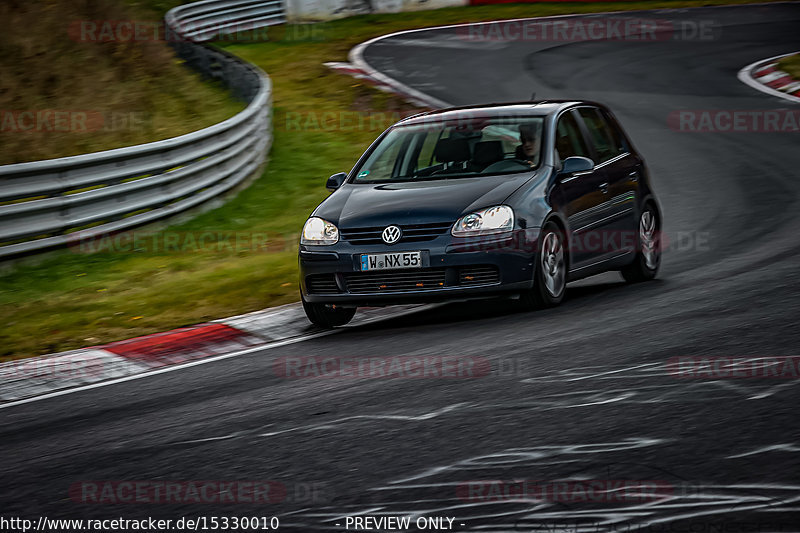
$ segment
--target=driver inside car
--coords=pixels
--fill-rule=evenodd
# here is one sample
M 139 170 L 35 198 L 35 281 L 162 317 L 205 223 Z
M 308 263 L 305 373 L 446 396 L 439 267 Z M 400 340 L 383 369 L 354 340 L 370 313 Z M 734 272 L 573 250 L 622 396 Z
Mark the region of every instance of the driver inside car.
M 527 124 L 523 124 L 519 126 L 520 136 L 520 140 L 521 144 L 515 150 L 515 158 L 526 161 L 530 164 L 532 168 L 537 166 L 539 162 L 540 138 L 540 132 L 535 126 Z

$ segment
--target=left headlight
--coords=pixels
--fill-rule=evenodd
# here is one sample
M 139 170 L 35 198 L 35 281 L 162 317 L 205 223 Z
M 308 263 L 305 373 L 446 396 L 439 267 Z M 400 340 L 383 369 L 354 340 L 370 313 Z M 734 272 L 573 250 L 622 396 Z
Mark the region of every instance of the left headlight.
M 332 223 L 317 217 L 311 217 L 306 222 L 303 229 L 300 244 L 313 245 L 329 245 L 336 244 L 339 239 L 339 232 L 337 227 Z
M 500 233 L 512 230 L 514 226 L 514 213 L 511 207 L 503 205 L 488 208 L 468 214 L 460 218 L 454 225 L 451 231 L 453 236 L 460 237 Z

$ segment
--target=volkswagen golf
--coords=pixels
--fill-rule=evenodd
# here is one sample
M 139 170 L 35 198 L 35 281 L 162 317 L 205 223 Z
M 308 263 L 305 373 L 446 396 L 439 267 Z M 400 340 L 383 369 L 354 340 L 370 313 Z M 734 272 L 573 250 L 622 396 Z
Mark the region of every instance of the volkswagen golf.
M 630 283 L 655 278 L 660 264 L 661 210 L 652 190 L 645 162 L 608 108 L 591 101 L 545 101 L 452 108 L 414 115 L 391 126 L 364 153 L 349 173 L 333 174 L 326 183 L 332 193 L 314 210 L 302 229 L 299 253 L 301 299 L 310 322 L 328 328 L 349 323 L 358 307 L 507 296 L 523 307 L 549 307 L 561 303 L 568 282 L 607 271 L 619 271 Z

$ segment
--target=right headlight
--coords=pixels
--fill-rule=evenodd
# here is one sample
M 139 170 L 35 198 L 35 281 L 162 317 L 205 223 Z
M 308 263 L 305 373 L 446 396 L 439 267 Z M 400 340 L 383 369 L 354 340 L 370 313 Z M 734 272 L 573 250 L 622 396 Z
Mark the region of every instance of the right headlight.
M 503 205 L 499 205 L 471 213 L 460 218 L 454 225 L 451 231 L 452 235 L 458 237 L 465 237 L 479 235 L 483 235 L 507 232 L 512 230 L 514 226 L 514 213 L 511 207 Z
M 339 232 L 337 227 L 332 223 L 318 217 L 311 217 L 306 222 L 303 229 L 300 244 L 309 245 L 329 245 L 336 244 L 339 239 Z

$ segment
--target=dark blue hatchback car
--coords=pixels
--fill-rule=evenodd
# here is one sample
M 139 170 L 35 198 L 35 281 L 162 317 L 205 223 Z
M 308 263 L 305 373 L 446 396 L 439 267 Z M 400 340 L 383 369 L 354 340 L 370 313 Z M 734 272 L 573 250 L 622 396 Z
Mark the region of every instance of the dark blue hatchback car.
M 504 296 L 513 298 L 525 307 L 549 307 L 562 301 L 567 282 L 609 270 L 619 270 L 627 281 L 652 280 L 659 268 L 661 216 L 643 160 L 608 109 L 598 103 L 578 101 L 544 101 L 444 109 L 407 118 L 390 127 L 368 148 L 350 173 L 334 174 L 326 185 L 333 193 L 317 207 L 303 227 L 299 252 L 301 296 L 306 314 L 313 323 L 327 328 L 345 324 L 352 318 L 357 307 Z

